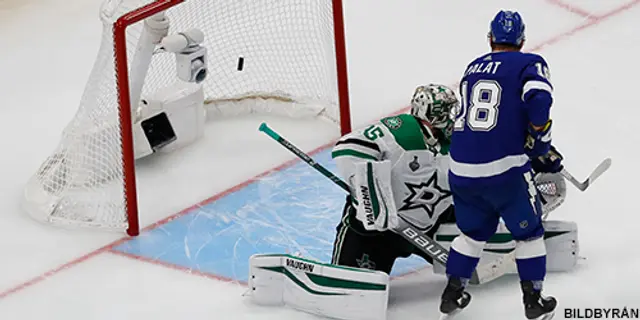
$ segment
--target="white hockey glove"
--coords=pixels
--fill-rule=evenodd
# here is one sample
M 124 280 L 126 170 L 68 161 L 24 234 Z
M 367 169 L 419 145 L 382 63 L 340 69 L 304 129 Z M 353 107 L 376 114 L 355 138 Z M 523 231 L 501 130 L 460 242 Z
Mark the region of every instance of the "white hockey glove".
M 360 162 L 355 164 L 355 170 L 352 182 L 354 197 L 357 201 L 356 210 L 356 217 L 363 223 L 365 230 L 371 230 L 384 231 L 396 228 L 398 224 L 398 217 L 396 208 L 390 183 L 391 179 L 391 164 L 389 160 L 379 162 L 375 161 L 369 162 Z

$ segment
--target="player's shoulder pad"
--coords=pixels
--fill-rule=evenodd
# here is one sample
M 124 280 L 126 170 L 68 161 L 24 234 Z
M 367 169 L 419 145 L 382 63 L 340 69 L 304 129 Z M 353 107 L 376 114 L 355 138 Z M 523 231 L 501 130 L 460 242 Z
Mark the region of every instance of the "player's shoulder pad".
M 417 119 L 413 115 L 407 114 L 401 114 L 399 115 L 391 116 L 380 119 L 379 122 L 394 135 L 399 134 L 405 134 L 412 131 L 416 128 L 419 128 L 419 123 Z
M 523 53 L 522 64 L 522 78 L 525 79 L 537 78 L 539 80 L 546 82 L 551 86 L 550 78 L 551 78 L 549 69 L 550 69 L 545 59 L 541 56 L 537 54 L 533 53 Z
M 535 53 L 523 53 L 522 57 L 522 61 L 527 65 L 532 65 L 536 63 L 541 63 L 545 66 L 549 65 L 548 64 L 544 58 L 540 55 Z
M 390 130 L 397 130 L 406 125 L 410 125 L 418 123 L 417 119 L 412 115 L 408 114 L 400 114 L 396 115 L 387 117 L 380 119 L 380 123 L 384 125 Z
M 424 150 L 426 148 L 420 122 L 413 115 L 407 114 L 401 114 L 395 116 L 387 117 L 380 120 L 380 121 L 388 130 L 392 135 L 395 141 L 405 150 Z

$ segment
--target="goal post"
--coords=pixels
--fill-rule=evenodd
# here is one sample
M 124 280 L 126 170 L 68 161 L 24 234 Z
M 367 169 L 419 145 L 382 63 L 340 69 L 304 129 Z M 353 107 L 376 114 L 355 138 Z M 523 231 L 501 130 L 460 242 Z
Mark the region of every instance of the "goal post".
M 126 231 L 129 236 L 137 236 L 140 231 L 135 167 L 137 141 L 134 126 L 139 126 L 138 103 L 176 82 L 175 71 L 179 64 L 156 45 L 144 47 L 144 23 L 154 19 L 163 19 L 165 13 L 168 21 L 168 34 L 181 34 L 189 28 L 197 28 L 205 35 L 203 45 L 206 49 L 207 79 L 197 85 L 204 94 L 204 104 L 209 116 L 242 114 L 245 108 L 252 112 L 275 113 L 293 117 L 315 116 L 325 118 L 336 124 L 343 135 L 351 131 L 345 37 L 342 0 L 263 0 L 247 1 L 225 0 L 106 0 L 100 11 L 104 26 L 102 44 L 75 117 L 64 130 L 59 146 L 27 183 L 23 204 L 27 212 L 36 219 L 54 225 L 85 226 Z M 235 66 L 239 55 L 250 67 Z

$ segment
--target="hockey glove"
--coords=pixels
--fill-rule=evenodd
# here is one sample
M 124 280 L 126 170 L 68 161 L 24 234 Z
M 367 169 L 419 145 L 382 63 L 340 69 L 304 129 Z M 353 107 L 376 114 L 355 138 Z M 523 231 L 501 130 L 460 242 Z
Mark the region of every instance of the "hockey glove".
M 532 159 L 531 166 L 533 170 L 537 173 L 557 173 L 563 169 L 562 161 L 564 157 L 558 152 L 554 146 L 550 146 L 550 150 L 545 155 L 538 157 Z
M 536 128 L 532 125 L 528 125 L 528 135 L 527 140 L 525 144 L 525 149 L 528 156 L 532 159 L 542 156 L 548 153 L 550 149 L 551 145 L 551 133 L 552 121 L 551 119 L 541 128 Z

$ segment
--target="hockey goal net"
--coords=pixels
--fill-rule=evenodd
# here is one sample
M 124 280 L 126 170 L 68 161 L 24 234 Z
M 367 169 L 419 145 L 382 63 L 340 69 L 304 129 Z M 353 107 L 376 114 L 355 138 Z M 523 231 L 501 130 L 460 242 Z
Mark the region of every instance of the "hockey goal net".
M 126 230 L 129 235 L 137 235 L 139 231 L 132 124 L 139 101 L 146 96 L 176 81 L 176 58 L 154 46 L 148 64 L 138 62 L 135 55 L 143 55 L 146 49 L 141 45 L 145 23 L 151 19 L 169 19 L 169 36 L 195 27 L 204 33 L 208 74 L 203 84 L 207 117 L 262 112 L 282 114 L 292 117 L 317 116 L 336 123 L 343 133 L 350 131 L 342 9 L 341 0 L 146 0 L 108 0 L 102 5 L 100 17 L 104 25 L 101 46 L 76 114 L 64 130 L 58 147 L 44 162 L 27 184 L 25 191 L 24 206 L 31 216 L 51 224 Z

